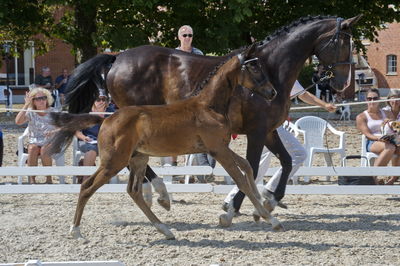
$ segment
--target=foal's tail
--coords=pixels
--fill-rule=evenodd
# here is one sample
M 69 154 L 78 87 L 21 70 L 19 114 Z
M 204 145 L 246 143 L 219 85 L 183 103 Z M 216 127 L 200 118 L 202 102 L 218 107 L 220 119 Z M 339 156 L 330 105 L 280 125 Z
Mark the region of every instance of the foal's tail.
M 68 147 L 72 140 L 76 131 L 82 130 L 103 122 L 104 118 L 97 115 L 85 114 L 77 114 L 59 113 L 50 113 L 51 124 L 52 124 L 57 128 L 54 134 L 48 142 L 49 144 L 49 154 L 54 154 L 59 153 L 64 150 Z
M 116 58 L 114 55 L 100 54 L 79 65 L 74 71 L 68 81 L 65 93 L 66 95 L 66 104 L 69 104 L 69 113 L 78 113 L 89 112 L 95 100 L 99 94 L 99 89 L 106 89 L 105 81 L 106 79 L 106 75 L 111 67 Z

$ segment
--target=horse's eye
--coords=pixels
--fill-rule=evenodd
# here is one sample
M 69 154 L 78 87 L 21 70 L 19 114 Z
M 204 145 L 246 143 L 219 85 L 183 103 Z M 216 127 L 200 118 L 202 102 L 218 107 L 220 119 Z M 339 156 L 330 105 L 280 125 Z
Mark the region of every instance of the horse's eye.
M 256 73 L 260 71 L 259 67 L 256 65 L 251 65 L 250 68 L 251 66 L 251 71 L 253 72 L 257 72 Z

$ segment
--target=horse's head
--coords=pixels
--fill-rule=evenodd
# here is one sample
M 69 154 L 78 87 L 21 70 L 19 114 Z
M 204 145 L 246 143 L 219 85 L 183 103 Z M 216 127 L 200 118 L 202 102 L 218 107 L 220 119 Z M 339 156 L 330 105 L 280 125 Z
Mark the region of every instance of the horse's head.
M 276 96 L 277 93 L 270 81 L 268 77 L 263 70 L 259 59 L 255 55 L 256 47 L 256 42 L 238 56 L 241 66 L 241 79 L 238 84 L 247 88 L 253 92 L 258 94 L 264 98 L 268 101 L 272 101 Z
M 361 17 L 361 15 L 348 19 L 337 18 L 333 29 L 331 29 L 328 33 L 323 35 L 319 38 L 319 42 L 315 49 L 315 53 L 320 61 L 327 69 L 327 78 L 330 78 L 330 86 L 337 91 L 342 91 L 350 85 L 351 75 L 352 53 L 352 41 L 351 28 Z

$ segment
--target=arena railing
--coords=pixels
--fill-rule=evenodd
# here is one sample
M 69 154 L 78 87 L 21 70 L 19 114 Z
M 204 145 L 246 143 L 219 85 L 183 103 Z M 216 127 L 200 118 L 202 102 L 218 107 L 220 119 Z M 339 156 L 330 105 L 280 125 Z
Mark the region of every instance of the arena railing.
M 400 194 L 400 186 L 349 186 L 327 185 L 288 185 L 286 190 L 287 194 Z M 296 175 L 301 176 L 324 176 L 328 175 L 333 176 L 400 176 L 400 167 L 302 167 L 297 171 Z M 63 175 L 67 176 L 80 175 L 90 175 L 96 171 L 97 167 L 69 166 L 54 166 L 50 167 L 0 167 L 0 176 L 13 176 L 44 175 Z M 74 184 L 61 184 L 57 185 L 0 185 L 0 194 L 11 193 L 79 193 L 80 185 Z M 183 166 L 181 167 L 153 167 L 154 171 L 160 176 L 208 175 L 212 173 L 216 176 L 224 176 L 228 175 L 224 169 L 220 167 L 213 169 L 207 166 Z M 166 182 L 168 191 L 172 193 L 183 192 L 203 192 L 226 193 L 234 186 L 231 185 L 191 184 L 175 184 L 171 182 Z M 105 184 L 98 192 L 126 192 L 126 184 Z M 267 171 L 266 176 L 272 176 L 279 168 L 271 168 Z M 129 170 L 124 169 L 118 175 L 127 175 Z M 260 190 L 263 187 L 259 186 Z

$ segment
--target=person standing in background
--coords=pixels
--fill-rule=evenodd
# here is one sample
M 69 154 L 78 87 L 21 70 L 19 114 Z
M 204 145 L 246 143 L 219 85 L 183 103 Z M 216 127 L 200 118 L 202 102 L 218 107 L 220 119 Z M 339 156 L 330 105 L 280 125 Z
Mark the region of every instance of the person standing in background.
M 64 105 L 65 97 L 65 91 L 67 83 L 69 78 L 68 71 L 67 69 L 63 69 L 63 70 L 62 74 L 57 77 L 55 81 L 55 89 L 58 90 L 59 95 L 60 99 L 61 105 Z
M 42 73 L 36 76 L 35 81 L 34 83 L 36 87 L 40 87 L 50 90 L 48 91 L 52 91 L 53 89 L 53 83 L 51 75 L 51 72 L 49 67 L 45 66 L 46 67 L 42 67 Z
M 52 77 L 51 76 L 51 71 L 49 67 L 45 66 L 43 67 L 42 68 L 42 73 L 36 76 L 34 84 L 35 84 L 35 87 L 39 87 L 44 88 L 50 91 L 52 97 L 54 101 L 53 102 L 51 106 L 52 107 L 56 106 L 55 105 L 56 99 L 57 101 L 56 96 L 53 90 L 54 90 L 54 86 Z
M 179 50 L 194 54 L 200 55 L 204 55 L 202 51 L 201 50 L 197 48 L 192 46 L 193 36 L 193 29 L 188 25 L 184 25 L 179 28 L 178 33 L 178 38 L 180 42 L 180 45 L 175 49 Z M 209 155 L 205 153 L 201 153 L 197 154 L 194 154 L 193 160 L 197 165 L 206 166 L 210 166 L 214 169 L 216 162 L 214 158 L 213 158 Z M 202 183 L 206 183 L 206 179 L 205 176 L 197 176 L 198 180 Z M 176 157 L 174 158 L 173 156 L 173 162 L 175 161 L 176 163 Z
M 175 49 L 179 50 L 195 54 L 202 55 L 204 55 L 202 51 L 192 46 L 193 36 L 193 29 L 188 25 L 184 25 L 179 28 L 178 33 L 178 38 L 180 42 L 180 45 Z

